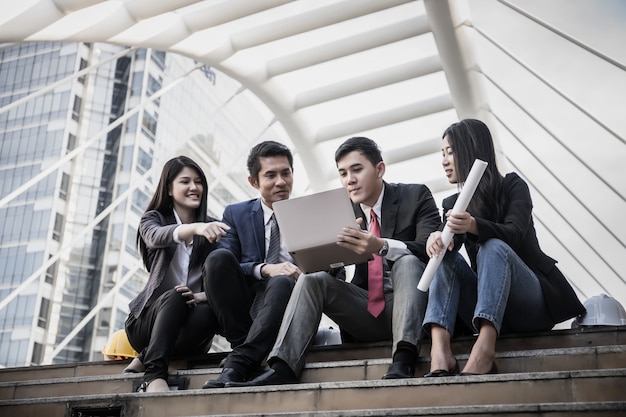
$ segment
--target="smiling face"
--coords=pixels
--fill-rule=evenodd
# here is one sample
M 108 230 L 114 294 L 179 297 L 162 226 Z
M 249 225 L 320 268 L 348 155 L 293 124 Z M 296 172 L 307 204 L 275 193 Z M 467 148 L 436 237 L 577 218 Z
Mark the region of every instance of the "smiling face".
M 249 183 L 260 192 L 262 201 L 266 206 L 272 208 L 273 202 L 288 199 L 292 190 L 293 182 L 293 172 L 287 156 L 272 156 L 270 157 L 260 157 L 261 168 L 258 174 L 258 180 L 251 176 L 248 177 Z
M 375 204 L 382 190 L 383 184 L 382 178 L 385 171 L 385 165 L 382 161 L 374 165 L 359 151 L 352 151 L 337 161 L 337 166 L 342 186 L 347 189 L 352 202 L 358 204 L 362 203 L 371 207 Z
M 458 182 L 458 178 L 454 159 L 454 155 L 453 150 L 450 144 L 447 136 L 444 136 L 442 143 L 442 165 L 444 169 L 445 174 L 448 179 L 450 183 L 454 184 Z
M 188 217 L 192 215 L 194 211 L 200 207 L 201 202 L 201 198 L 204 192 L 204 187 L 200 175 L 193 169 L 189 167 L 184 167 L 171 183 L 169 193 L 173 200 L 176 212 L 182 217 Z

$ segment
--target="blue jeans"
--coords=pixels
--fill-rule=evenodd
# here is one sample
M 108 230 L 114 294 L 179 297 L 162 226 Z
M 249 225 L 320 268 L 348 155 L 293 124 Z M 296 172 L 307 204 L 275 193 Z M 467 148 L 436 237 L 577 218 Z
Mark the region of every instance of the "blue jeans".
M 503 332 L 522 332 L 550 330 L 554 325 L 544 300 L 542 289 L 536 276 L 511 248 L 504 242 L 498 239 L 491 239 L 481 244 L 477 256 L 477 274 L 473 271 L 463 257 L 457 252 L 447 252 L 430 286 L 428 304 L 424 324 L 427 329 L 432 324 L 436 324 L 446 329 L 452 336 L 457 316 L 468 326 L 479 332 L 479 320 L 483 319 L 492 323 L 499 334 Z

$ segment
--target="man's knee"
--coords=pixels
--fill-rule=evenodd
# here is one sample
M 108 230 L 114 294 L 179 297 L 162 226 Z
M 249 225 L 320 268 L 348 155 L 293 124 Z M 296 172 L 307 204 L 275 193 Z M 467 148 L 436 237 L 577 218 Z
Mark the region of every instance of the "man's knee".
M 205 270 L 211 270 L 220 269 L 227 266 L 230 266 L 234 263 L 238 263 L 238 262 L 233 253 L 228 250 L 223 248 L 219 248 L 211 251 L 205 260 L 204 265 Z
M 326 272 L 318 272 L 316 273 L 302 274 L 298 279 L 298 283 L 304 290 L 308 290 L 313 288 L 317 289 L 322 288 L 326 288 L 338 282 L 345 282 L 334 277 Z
M 269 279 L 267 283 L 266 292 L 277 293 L 282 293 L 286 292 L 291 293 L 295 284 L 295 280 L 288 276 L 283 275 L 279 275 L 273 277 Z
M 394 275 L 398 276 L 398 275 L 402 276 L 406 275 L 413 276 L 417 275 L 419 279 L 425 268 L 425 264 L 418 258 L 414 255 L 405 255 L 400 258 L 394 262 L 392 269 L 392 276 Z

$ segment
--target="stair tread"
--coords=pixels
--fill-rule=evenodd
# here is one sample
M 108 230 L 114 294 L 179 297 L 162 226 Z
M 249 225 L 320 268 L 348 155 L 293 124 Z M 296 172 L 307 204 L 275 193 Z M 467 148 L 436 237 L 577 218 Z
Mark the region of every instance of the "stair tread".
M 383 416 L 443 415 L 481 414 L 492 415 L 496 413 L 546 412 L 565 411 L 593 412 L 602 411 L 621 411 L 626 410 L 626 401 L 609 401 L 607 402 L 583 402 L 527 404 L 523 403 L 513 404 L 492 404 L 465 406 L 412 407 L 379 409 L 334 410 L 316 411 L 304 413 L 279 413 L 260 414 L 256 413 L 248 414 L 232 414 L 210 415 L 212 417 L 293 417 L 356 417 Z M 197 415 L 188 417 L 208 417 L 209 415 Z
M 626 368 L 615 369 L 518 373 L 446 378 L 413 378 L 401 380 L 376 380 L 306 383 L 260 387 L 248 387 L 221 389 L 195 389 L 162 393 L 141 393 L 127 392 L 112 394 L 97 394 L 0 400 L 0 409 L 12 415 L 23 415 L 25 409 L 34 417 L 44 411 L 48 417 L 66 416 L 67 410 L 79 408 L 126 407 L 123 416 L 138 416 L 143 417 L 157 415 L 177 416 L 230 415 L 274 415 L 277 410 L 286 415 L 301 415 L 323 411 L 333 412 L 332 417 L 339 416 L 338 411 L 370 410 L 372 416 L 394 415 L 383 410 L 414 409 L 420 412 L 406 415 L 430 414 L 449 415 L 442 407 L 457 407 L 458 411 L 489 404 L 493 408 L 480 408 L 485 412 L 499 408 L 505 414 L 506 407 L 519 403 L 526 404 L 529 414 L 546 411 L 535 407 L 539 404 L 550 403 L 561 404 L 607 402 L 619 403 L 624 399 L 623 387 L 626 383 Z M 474 414 L 482 414 L 477 407 Z
M 66 417 L 68 409 L 86 409 L 116 407 L 123 417 L 161 415 L 186 417 L 217 416 L 245 417 L 256 415 L 291 417 L 308 415 L 312 417 L 430 415 L 505 415 L 513 413 L 525 416 L 549 414 L 555 417 L 583 414 L 614 416 L 626 411 L 626 397 L 622 388 L 626 383 L 626 328 L 583 331 L 556 331 L 528 336 L 510 336 L 498 342 L 496 361 L 501 373 L 492 375 L 439 378 L 419 378 L 420 373 L 429 367 L 428 349 L 423 346 L 417 365 L 416 378 L 397 380 L 380 380 L 391 361 L 389 357 L 390 342 L 314 347 L 307 359 L 300 384 L 200 390 L 204 380 L 217 376 L 221 371 L 215 360 L 219 356 L 211 356 L 207 363 L 197 359 L 179 360 L 170 370 L 170 380 L 183 379 L 190 389 L 159 393 L 135 393 L 132 388 L 142 379 L 143 374 L 122 374 L 123 362 L 103 362 L 0 369 L 0 408 L 12 415 Z M 470 337 L 456 340 L 454 348 L 460 363 L 466 362 L 474 339 Z
M 506 373 L 466 376 L 430 378 L 412 378 L 392 380 L 378 379 L 374 380 L 320 382 L 314 382 L 252 387 L 242 387 L 202 389 L 193 389 L 160 393 L 136 393 L 132 392 L 111 394 L 100 394 L 78 395 L 62 397 L 63 402 L 79 399 L 90 399 L 131 396 L 170 396 L 201 395 L 215 393 L 227 395 L 235 394 L 261 392 L 273 392 L 339 389 L 354 388 L 378 388 L 406 386 L 430 386 L 434 385 L 449 386 L 474 383 L 495 382 L 519 382 L 524 381 L 587 378 L 610 377 L 619 377 L 626 376 L 626 368 L 613 368 L 611 369 L 599 369 L 539 372 Z M 26 402 L 37 400 L 48 401 L 62 398 L 61 397 L 38 397 L 12 400 L 0 400 L 0 406 L 4 404 Z
M 496 360 L 522 358 L 547 358 L 555 356 L 566 356 L 615 353 L 626 353 L 626 345 L 620 346 L 597 346 L 551 349 L 513 351 L 496 353 Z M 117 373 L 113 374 L 76 376 L 67 376 L 47 378 L 38 377 L 33 380 L 23 380 L 0 382 L 0 387 L 18 385 L 41 385 L 61 383 L 74 383 L 94 381 L 127 380 L 141 379 L 142 374 L 124 373 Z M 350 360 L 306 363 L 303 373 L 308 370 L 343 367 L 357 367 L 377 365 L 388 366 L 391 362 L 390 358 L 378 359 Z M 170 377 L 199 375 L 208 376 L 220 374 L 221 369 L 217 368 L 176 370 L 169 373 Z M 468 355 L 456 355 L 460 361 L 466 360 Z M 419 358 L 423 362 L 429 362 L 428 358 Z

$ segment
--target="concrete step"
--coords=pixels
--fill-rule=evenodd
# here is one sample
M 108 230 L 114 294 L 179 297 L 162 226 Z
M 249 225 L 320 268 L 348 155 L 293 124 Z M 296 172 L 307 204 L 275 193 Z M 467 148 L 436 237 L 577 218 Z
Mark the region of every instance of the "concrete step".
M 626 346 L 626 328 L 612 327 L 602 327 L 593 329 L 577 330 L 557 330 L 539 333 L 504 335 L 499 338 L 497 344 L 497 351 L 504 355 L 509 351 L 552 349 L 598 346 Z M 0 369 L 0 383 L 4 382 L 108 375 L 120 374 L 129 361 L 98 361 L 67 364 L 21 367 Z M 306 359 L 308 363 L 347 361 L 374 359 L 381 360 L 380 376 L 386 369 L 385 360 L 391 357 L 391 342 L 357 344 L 351 343 L 327 346 L 313 346 L 308 353 Z M 170 364 L 170 371 L 194 369 L 208 369 L 217 368 L 227 353 L 223 352 L 196 357 L 173 360 Z M 453 338 L 453 349 L 461 363 L 466 359 L 475 339 L 470 336 Z M 421 375 L 426 372 L 431 342 L 425 338 L 420 354 L 420 361 L 416 375 Z M 379 378 L 373 374 L 371 378 Z
M 496 361 L 500 374 L 509 373 L 558 371 L 620 368 L 626 366 L 626 345 L 622 346 L 608 346 L 512 351 L 497 354 Z M 140 383 L 142 374 L 117 374 L 70 377 L 57 377 L 50 373 L 45 378 L 5 382 L 0 383 L 0 400 L 99 394 L 116 394 L 133 392 Z M 312 383 L 373 380 L 379 380 L 390 364 L 390 359 L 368 359 L 345 361 L 321 362 L 307 364 L 301 376 L 300 383 Z M 214 379 L 219 375 L 220 369 L 215 368 L 172 371 L 170 375 L 170 385 L 183 389 L 199 389 L 207 379 Z M 421 358 L 415 376 L 421 376 L 429 370 L 428 358 Z M 458 357 L 461 367 L 467 358 L 466 354 Z
M 463 410 L 463 415 L 506 414 L 519 408 L 528 415 L 559 413 L 568 416 L 570 411 L 582 414 L 586 408 L 593 415 L 601 412 L 607 415 L 622 415 L 625 398 L 626 368 L 616 369 L 513 373 L 491 375 L 442 378 L 415 378 L 403 380 L 371 380 L 339 382 L 305 383 L 269 387 L 176 391 L 165 393 L 128 393 L 19 399 L 0 401 L 0 415 L 6 416 L 32 417 L 36 416 L 63 417 L 77 415 L 118 415 L 122 417 L 245 415 L 303 415 L 307 413 L 330 412 L 334 415 L 398 415 L 453 415 Z M 109 410 L 109 414 L 87 413 L 92 409 Z M 386 414 L 386 410 L 396 410 L 397 414 Z M 402 409 L 410 410 L 408 414 L 400 414 Z M 75 410 L 83 410 L 83 414 L 77 414 Z M 608 404 L 604 409 L 600 404 Z
M 282 417 L 382 417 L 427 416 L 431 415 L 440 416 L 505 416 L 510 417 L 513 413 L 517 417 L 537 417 L 537 415 L 554 417 L 589 416 L 613 417 L 622 416 L 626 413 L 626 402 L 620 401 L 609 402 L 561 403 L 523 404 L 491 405 L 459 406 L 429 407 L 396 408 L 326 411 L 291 413 L 253 414 L 238 414 L 214 415 L 210 417 L 261 417 L 265 416 Z M 192 417 L 206 417 L 206 415 Z

